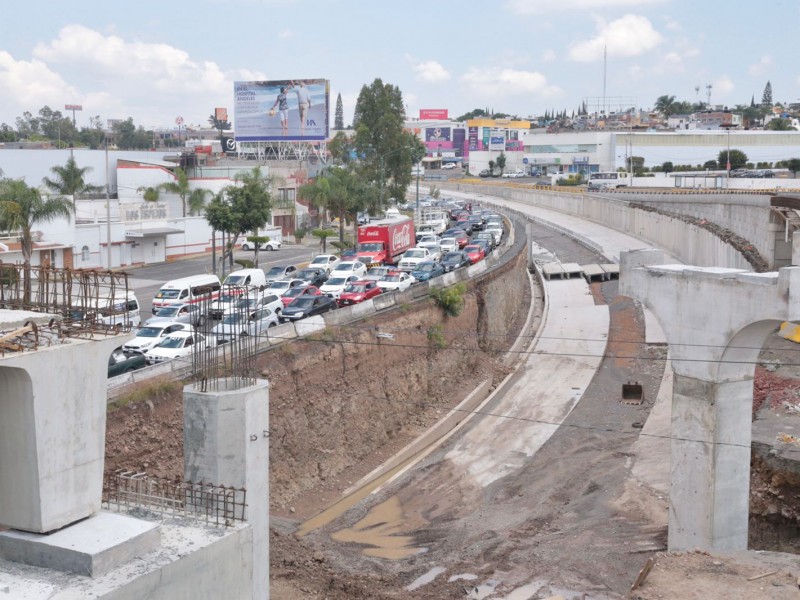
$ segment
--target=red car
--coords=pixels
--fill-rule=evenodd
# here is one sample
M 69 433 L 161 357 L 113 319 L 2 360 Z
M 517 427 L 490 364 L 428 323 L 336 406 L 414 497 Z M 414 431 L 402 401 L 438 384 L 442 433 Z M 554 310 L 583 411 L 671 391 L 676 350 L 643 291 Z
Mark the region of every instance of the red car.
M 375 281 L 367 281 L 362 280 L 349 283 L 341 294 L 338 300 L 339 307 L 360 303 L 379 295 L 382 291 Z
M 470 262 L 474 265 L 485 257 L 485 252 L 483 248 L 478 245 L 471 244 L 464 247 L 464 251 L 469 258 Z
M 321 295 L 321 291 L 315 286 L 297 286 L 287 290 L 280 298 L 284 306 L 288 306 L 293 300 L 300 297 Z

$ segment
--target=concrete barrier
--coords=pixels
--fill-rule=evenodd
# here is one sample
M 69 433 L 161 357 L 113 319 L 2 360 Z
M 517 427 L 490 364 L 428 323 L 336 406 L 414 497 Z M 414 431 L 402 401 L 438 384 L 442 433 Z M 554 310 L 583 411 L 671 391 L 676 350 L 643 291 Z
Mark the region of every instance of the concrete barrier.
M 368 315 L 373 314 L 376 312 L 374 304 L 372 299 L 351 306 L 352 314 L 354 319 L 362 318 Z
M 326 328 L 326 323 L 323 316 L 312 316 L 298 321 L 294 324 L 297 337 L 309 335 L 317 332 L 322 331 Z
M 340 325 L 345 324 L 353 320 L 352 306 L 346 306 L 324 314 L 324 321 L 330 326 Z
M 437 287 L 447 287 L 453 285 L 459 281 L 457 273 L 459 271 L 453 271 L 446 273 L 440 278 L 436 281 Z
M 273 344 L 282 342 L 287 340 L 291 340 L 297 338 L 297 332 L 294 323 L 290 322 L 287 322 L 271 329 L 268 334 L 270 340 Z
M 486 271 L 487 267 L 485 260 L 483 260 L 473 265 L 472 265 L 466 269 L 468 277 L 476 276 Z
M 427 282 L 423 282 L 414 286 L 413 285 L 411 289 L 412 297 L 415 299 L 421 298 L 429 295 L 431 287 L 436 285 L 436 281 L 441 278 L 435 278 L 434 280 L 430 280 Z
M 396 292 L 392 292 L 388 293 L 384 293 L 372 299 L 376 311 L 383 310 L 392 307 L 396 304 L 396 297 L 395 299 Z

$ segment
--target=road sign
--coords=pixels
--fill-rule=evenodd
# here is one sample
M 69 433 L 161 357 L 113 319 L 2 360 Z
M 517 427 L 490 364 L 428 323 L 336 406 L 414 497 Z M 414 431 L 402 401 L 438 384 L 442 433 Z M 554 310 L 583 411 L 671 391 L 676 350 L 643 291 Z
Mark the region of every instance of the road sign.
M 182 125 L 184 121 L 182 116 L 177 116 L 175 120 L 176 125 Z

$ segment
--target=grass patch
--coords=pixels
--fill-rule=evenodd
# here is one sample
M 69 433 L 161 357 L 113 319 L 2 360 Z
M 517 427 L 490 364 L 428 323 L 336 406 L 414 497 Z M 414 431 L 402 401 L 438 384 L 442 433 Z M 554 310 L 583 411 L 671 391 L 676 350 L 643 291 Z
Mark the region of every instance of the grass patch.
M 148 381 L 136 384 L 134 388 L 117 398 L 108 405 L 108 410 L 112 411 L 131 404 L 143 403 L 149 400 L 155 402 L 162 400 L 181 391 L 183 387 L 183 383 L 179 381 L 163 379 L 165 380 Z
M 443 329 L 442 325 L 435 325 L 428 328 L 427 333 L 427 337 L 429 344 L 439 349 L 443 349 L 447 347 L 447 344 L 444 336 Z

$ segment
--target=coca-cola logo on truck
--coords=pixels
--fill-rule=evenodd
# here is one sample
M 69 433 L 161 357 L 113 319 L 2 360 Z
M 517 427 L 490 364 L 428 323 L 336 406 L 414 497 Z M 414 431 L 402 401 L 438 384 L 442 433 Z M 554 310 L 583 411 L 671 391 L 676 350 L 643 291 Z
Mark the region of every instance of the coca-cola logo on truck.
M 401 228 L 395 229 L 392 235 L 392 247 L 397 248 L 411 245 L 411 223 L 407 223 Z

